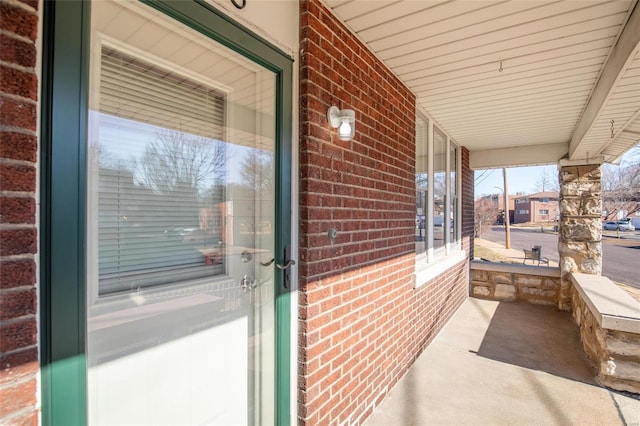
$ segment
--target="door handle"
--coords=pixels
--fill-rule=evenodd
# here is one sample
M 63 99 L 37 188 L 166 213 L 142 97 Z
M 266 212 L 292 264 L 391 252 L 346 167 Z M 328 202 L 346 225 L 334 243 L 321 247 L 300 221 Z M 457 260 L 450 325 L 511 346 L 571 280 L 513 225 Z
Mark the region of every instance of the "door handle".
M 284 251 L 284 265 L 276 264 L 277 268 L 283 271 L 283 279 L 282 284 L 284 289 L 291 289 L 290 280 L 291 282 L 290 275 L 290 267 L 295 265 L 295 260 L 291 259 L 290 246 L 285 244 Z
M 290 276 L 289 271 L 290 267 L 296 264 L 295 260 L 290 259 L 290 248 L 287 244 L 284 251 L 284 258 L 285 264 L 275 263 L 276 268 L 284 272 L 283 282 L 283 286 L 286 290 L 290 288 Z M 275 262 L 275 258 L 273 258 L 266 262 L 259 261 L 260 265 L 267 267 Z
M 295 260 L 290 260 L 284 265 L 283 265 L 276 263 L 275 265 L 278 269 L 283 270 L 285 270 L 292 266 L 296 264 Z
M 285 270 L 292 266 L 296 264 L 295 260 L 290 260 L 284 265 L 277 263 L 275 265 L 278 269 L 283 270 Z M 261 265 L 267 267 L 274 263 L 275 259 L 273 258 L 266 262 L 260 262 Z
M 272 259 L 266 262 L 261 262 L 261 261 L 259 262 L 261 265 L 266 267 L 271 265 L 273 262 L 274 264 L 275 258 L 272 258 Z

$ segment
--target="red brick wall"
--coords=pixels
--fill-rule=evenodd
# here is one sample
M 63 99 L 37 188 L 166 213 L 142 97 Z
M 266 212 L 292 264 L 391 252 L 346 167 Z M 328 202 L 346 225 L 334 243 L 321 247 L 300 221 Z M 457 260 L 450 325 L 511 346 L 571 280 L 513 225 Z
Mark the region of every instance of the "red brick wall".
M 559 211 L 559 201 L 550 200 L 547 202 L 543 202 L 538 199 L 536 200 L 532 200 L 531 207 L 531 212 L 532 222 L 538 223 L 555 221 L 556 215 Z M 549 214 L 540 214 L 539 211 L 542 210 L 547 210 Z
M 532 217 L 531 214 L 532 209 L 531 200 L 526 202 L 516 203 L 514 209 L 515 209 L 514 216 L 514 223 L 523 223 L 530 222 Z M 528 213 L 518 213 L 522 210 L 526 210 Z
M 36 212 L 36 167 L 38 143 L 37 134 L 38 83 L 36 73 L 36 42 L 38 27 L 38 1 L 0 0 L 0 217 L 0 424 L 37 424 L 36 377 L 38 370 L 37 329 L 36 313 L 37 305 L 36 274 L 35 256 L 37 252 Z
M 415 96 L 358 41 L 318 0 L 303 0 L 301 5 L 300 126 L 300 190 L 299 387 L 298 404 L 299 422 L 312 425 L 361 423 L 383 399 L 468 294 L 468 263 L 464 262 L 431 282 L 414 290 L 415 152 Z M 356 137 L 350 142 L 340 141 L 327 123 L 326 112 L 331 105 L 356 110 Z M 463 173 L 463 192 L 471 201 L 464 200 L 465 214 L 466 247 L 472 245 L 468 237 L 473 234 L 473 175 L 468 168 L 468 152 L 462 149 L 467 173 Z M 333 227 L 339 232 L 334 242 L 329 239 L 328 232 Z

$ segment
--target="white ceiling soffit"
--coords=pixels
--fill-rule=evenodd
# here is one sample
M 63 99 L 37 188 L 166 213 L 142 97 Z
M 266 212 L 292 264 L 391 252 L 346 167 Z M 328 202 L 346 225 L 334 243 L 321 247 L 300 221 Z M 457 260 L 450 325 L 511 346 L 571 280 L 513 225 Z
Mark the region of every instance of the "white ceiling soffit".
M 638 125 L 640 113 L 640 7 L 637 7 L 630 19 L 627 28 L 635 28 L 635 31 L 624 32 L 613 50 L 611 55 L 595 88 L 591 99 L 577 127 L 572 139 L 570 147 L 570 159 L 583 159 L 599 154 L 603 154 L 607 157 L 617 157 L 634 145 L 640 140 L 640 134 L 634 132 Z
M 632 28 L 630 15 L 636 4 L 635 0 L 598 1 L 594 0 L 550 1 L 538 0 L 468 1 L 418 0 L 326 0 L 326 4 L 416 94 L 417 101 L 452 138 L 470 150 L 472 168 L 481 168 L 535 164 L 555 163 L 572 149 L 572 159 L 605 154 L 612 157 L 625 151 L 638 128 L 640 101 L 637 90 L 640 68 L 637 61 L 622 60 L 621 77 L 616 77 L 602 96 L 601 109 L 594 100 L 599 97 L 596 84 L 606 72 L 605 65 L 614 55 L 617 40 L 638 38 L 640 24 Z M 597 131 L 602 131 L 602 123 L 608 123 L 608 139 L 602 140 Z M 574 134 L 579 124 L 584 127 L 583 136 L 577 142 Z M 610 141 L 610 122 L 613 118 L 616 138 Z M 589 108 L 597 110 L 589 122 Z M 637 54 L 636 47 L 626 54 Z M 585 148 L 593 139 L 594 147 Z

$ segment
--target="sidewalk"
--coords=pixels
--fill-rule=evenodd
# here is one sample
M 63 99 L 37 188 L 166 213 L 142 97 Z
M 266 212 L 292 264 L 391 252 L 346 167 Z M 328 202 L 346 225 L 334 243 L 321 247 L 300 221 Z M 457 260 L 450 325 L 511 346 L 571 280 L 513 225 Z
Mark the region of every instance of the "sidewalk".
M 524 259 L 524 252 L 521 250 L 511 249 L 507 249 L 501 244 L 493 242 L 480 238 L 475 238 L 474 243 L 477 247 L 481 247 L 491 251 L 501 258 L 503 262 L 510 263 L 518 263 L 522 264 Z M 548 266 L 557 267 L 559 263 L 552 261 L 550 261 Z M 528 265 L 537 264 L 529 260 L 528 259 L 527 263 Z
M 596 384 L 583 352 L 577 329 L 569 313 L 542 306 L 491 301 L 469 298 L 428 348 L 424 352 L 365 424 L 366 426 L 453 425 L 483 426 L 488 425 L 640 425 L 640 399 L 636 396 L 611 391 Z

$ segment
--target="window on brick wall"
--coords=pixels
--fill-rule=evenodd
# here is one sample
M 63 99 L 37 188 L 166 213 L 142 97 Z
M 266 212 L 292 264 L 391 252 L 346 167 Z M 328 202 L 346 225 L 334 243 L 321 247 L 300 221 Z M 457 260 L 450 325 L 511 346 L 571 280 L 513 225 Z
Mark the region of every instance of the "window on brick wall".
M 433 229 L 433 248 L 437 251 L 444 250 L 446 242 L 445 237 L 446 220 L 447 190 L 447 138 L 444 133 L 434 126 L 433 131 L 433 175 L 434 179 L 433 204 L 433 219 L 432 223 Z
M 547 215 L 549 214 L 549 210 L 547 209 L 541 209 L 540 211 L 539 209 L 539 214 L 542 215 Z
M 429 178 L 428 169 L 428 122 L 429 121 L 417 116 L 416 127 L 416 140 L 419 141 L 416 146 L 416 203 L 415 246 L 417 254 L 425 253 L 427 249 L 427 228 L 430 221 L 428 215 L 429 194 L 428 187 Z
M 459 148 L 444 132 L 423 115 L 418 114 L 416 120 L 416 224 L 415 237 L 418 262 L 431 262 L 459 249 L 460 230 L 458 221 L 459 213 L 458 187 L 459 183 Z
M 447 216 L 450 220 L 449 236 L 449 240 L 452 244 L 457 241 L 456 235 L 457 236 L 459 224 L 457 218 L 458 193 L 457 188 L 457 180 L 458 148 L 454 143 L 449 143 L 449 181 L 450 195 Z

